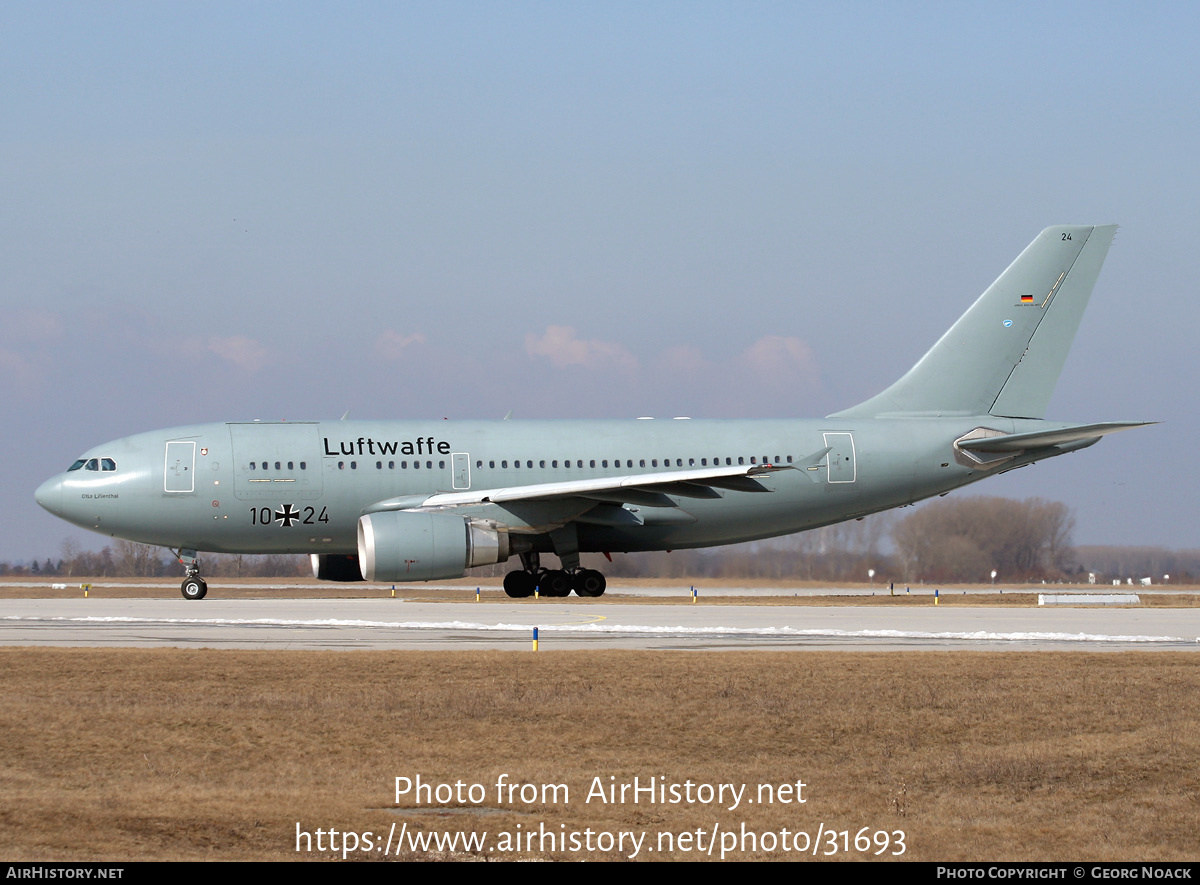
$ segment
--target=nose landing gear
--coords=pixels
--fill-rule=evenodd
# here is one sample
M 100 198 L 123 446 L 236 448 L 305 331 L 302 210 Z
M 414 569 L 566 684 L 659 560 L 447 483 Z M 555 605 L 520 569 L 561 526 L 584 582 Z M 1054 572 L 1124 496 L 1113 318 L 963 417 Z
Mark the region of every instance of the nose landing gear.
M 207 593 L 207 586 L 205 581 L 198 576 L 186 578 L 181 585 L 181 592 L 184 598 L 190 600 L 199 600 L 204 598 Z
M 181 595 L 188 600 L 199 600 L 204 599 L 207 593 L 207 585 L 200 573 L 200 564 L 195 550 L 181 550 L 175 552 L 179 561 L 185 568 L 185 577 L 181 585 Z

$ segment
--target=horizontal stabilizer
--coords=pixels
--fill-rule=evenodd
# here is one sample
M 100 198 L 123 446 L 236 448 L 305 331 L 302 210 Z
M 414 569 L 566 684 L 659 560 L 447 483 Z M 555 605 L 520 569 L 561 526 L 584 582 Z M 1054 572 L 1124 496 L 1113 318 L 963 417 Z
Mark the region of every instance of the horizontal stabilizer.
M 1050 430 L 992 436 L 961 440 L 957 444 L 960 449 L 977 452 L 998 453 L 1010 453 L 1051 446 L 1058 446 L 1086 440 L 1096 440 L 1102 436 L 1120 431 L 1151 424 L 1157 422 L 1109 422 L 1084 425 L 1076 425 Z

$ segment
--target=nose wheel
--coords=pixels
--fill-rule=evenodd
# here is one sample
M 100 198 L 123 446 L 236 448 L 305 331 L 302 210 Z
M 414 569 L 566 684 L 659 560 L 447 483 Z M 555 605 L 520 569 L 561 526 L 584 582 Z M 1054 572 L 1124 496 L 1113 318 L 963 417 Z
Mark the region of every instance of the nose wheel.
M 186 578 L 181 585 L 181 593 L 184 598 L 190 600 L 199 600 L 204 598 L 207 593 L 207 583 L 201 578 L 199 576 Z
M 181 595 L 188 600 L 199 600 L 204 599 L 207 593 L 207 585 L 200 573 L 200 564 L 195 550 L 175 550 L 179 562 L 185 567 L 185 577 L 181 585 Z

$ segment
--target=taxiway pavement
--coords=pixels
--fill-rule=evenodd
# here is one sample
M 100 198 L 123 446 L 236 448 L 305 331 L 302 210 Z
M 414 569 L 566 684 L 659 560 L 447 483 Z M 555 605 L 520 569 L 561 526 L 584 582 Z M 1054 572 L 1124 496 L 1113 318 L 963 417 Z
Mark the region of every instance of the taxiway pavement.
M 663 605 L 604 603 L 579 599 L 463 602 L 404 599 L 245 599 L 211 598 L 196 603 L 178 599 L 9 599 L 0 601 L 0 645 L 146 647 L 153 646 L 272 649 L 531 649 L 534 628 L 538 628 L 539 650 L 590 648 L 860 650 L 1200 650 L 1200 609 L 1133 608 L 910 606 L 905 607 L 689 604 Z

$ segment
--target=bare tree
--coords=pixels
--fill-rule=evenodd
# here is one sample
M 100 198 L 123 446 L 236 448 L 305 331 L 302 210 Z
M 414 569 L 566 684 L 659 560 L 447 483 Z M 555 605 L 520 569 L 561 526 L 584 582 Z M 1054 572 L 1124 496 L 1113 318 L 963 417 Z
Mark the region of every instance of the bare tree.
M 1006 580 L 1058 579 L 1069 566 L 1071 537 L 1075 521 L 1066 505 L 1037 498 L 1019 501 L 1001 498 L 977 497 L 937 501 L 923 507 L 899 521 L 892 533 L 898 558 L 908 580 L 983 582 L 988 580 L 993 569 Z

